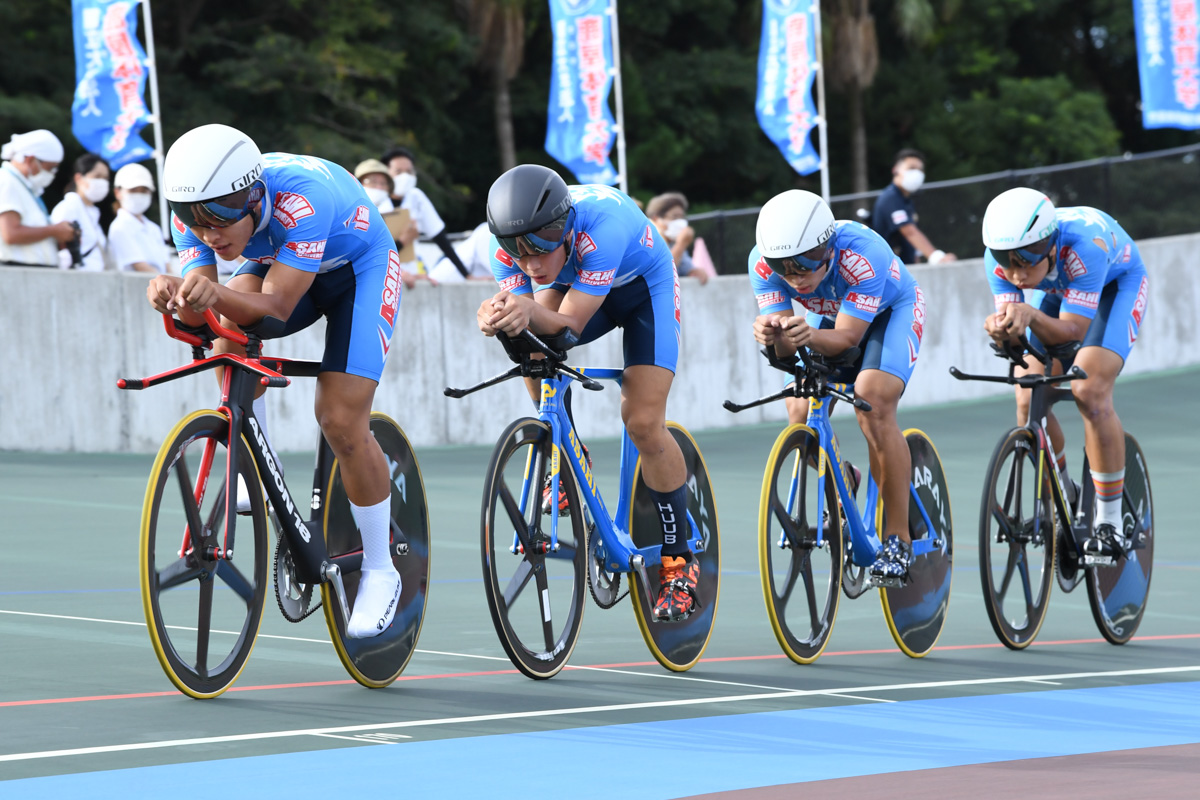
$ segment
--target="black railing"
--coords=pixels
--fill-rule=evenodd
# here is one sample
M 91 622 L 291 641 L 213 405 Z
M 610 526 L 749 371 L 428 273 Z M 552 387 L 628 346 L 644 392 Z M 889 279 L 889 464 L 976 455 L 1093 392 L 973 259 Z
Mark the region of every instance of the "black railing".
M 1200 144 L 1170 149 L 1031 169 L 1013 170 L 926 184 L 915 198 L 919 227 L 937 247 L 967 259 L 981 256 L 980 227 L 985 207 L 996 194 L 1015 186 L 1029 186 L 1046 192 L 1058 206 L 1088 205 L 1111 213 L 1136 240 L 1195 232 L 1200 229 Z M 746 272 L 746 259 L 755 242 L 754 231 L 759 207 L 689 214 L 688 220 L 704 240 L 720 274 L 740 274 Z M 836 219 L 860 219 L 860 209 L 869 215 L 878 191 L 831 197 L 831 205 Z

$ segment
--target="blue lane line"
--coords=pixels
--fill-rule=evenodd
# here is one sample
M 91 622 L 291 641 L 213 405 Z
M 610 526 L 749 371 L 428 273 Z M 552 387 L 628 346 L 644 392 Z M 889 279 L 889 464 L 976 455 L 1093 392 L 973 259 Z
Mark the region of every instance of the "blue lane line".
M 370 746 L 120 770 L 0 782 L 0 794 L 8 800 L 56 800 L 67 797 L 110 798 L 159 797 L 167 786 L 172 800 L 211 799 L 215 790 L 230 797 L 300 796 L 319 786 L 340 787 L 356 796 L 473 797 L 501 800 L 558 795 L 583 798 L 657 800 L 701 793 L 891 772 L 1200 742 L 1200 682 L 995 695 L 749 714 Z

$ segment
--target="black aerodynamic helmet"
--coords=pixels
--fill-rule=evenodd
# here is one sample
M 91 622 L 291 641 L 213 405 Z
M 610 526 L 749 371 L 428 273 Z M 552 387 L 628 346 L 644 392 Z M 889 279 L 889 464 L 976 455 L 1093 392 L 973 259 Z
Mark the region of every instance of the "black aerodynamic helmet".
M 490 232 L 496 236 L 501 247 L 514 259 L 525 255 L 550 253 L 561 246 L 574 218 L 574 208 L 567 184 L 556 172 L 544 166 L 528 164 L 515 167 L 502 174 L 490 188 L 487 205 L 487 217 Z M 525 243 L 526 252 L 521 251 L 518 242 Z

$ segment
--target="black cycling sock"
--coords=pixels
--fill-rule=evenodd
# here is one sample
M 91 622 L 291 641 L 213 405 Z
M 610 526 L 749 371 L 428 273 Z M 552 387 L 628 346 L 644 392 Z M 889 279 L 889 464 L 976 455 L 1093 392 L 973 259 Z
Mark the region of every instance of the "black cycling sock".
M 689 546 L 690 530 L 687 519 L 687 502 L 686 485 L 682 485 L 676 490 L 664 493 L 649 489 L 650 493 L 658 511 L 663 531 L 662 556 L 683 557 L 689 561 L 691 555 Z

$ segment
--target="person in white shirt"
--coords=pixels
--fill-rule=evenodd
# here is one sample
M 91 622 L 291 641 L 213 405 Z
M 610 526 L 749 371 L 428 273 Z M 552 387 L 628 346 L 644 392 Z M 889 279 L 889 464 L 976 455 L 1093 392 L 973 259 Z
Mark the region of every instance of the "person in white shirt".
M 62 269 L 78 269 L 84 271 L 102 271 L 105 267 L 107 238 L 100 223 L 100 209 L 97 204 L 104 200 L 109 194 L 111 172 L 107 163 L 96 154 L 86 153 L 75 160 L 73 181 L 74 191 L 68 191 L 50 213 L 52 223 L 73 222 L 79 226 L 80 236 L 78 251 L 81 263 L 75 264 L 71 248 L 64 248 L 58 251 L 58 266 Z
M 15 135 L 0 149 L 0 157 L 4 162 L 0 169 L 0 264 L 12 266 L 35 266 L 54 267 L 58 265 L 57 251 L 76 236 L 74 226 L 69 222 L 51 223 L 47 209 L 41 195 L 53 181 L 64 154 L 63 145 L 52 132 L 43 129 Z
M 421 241 L 430 241 L 438 246 L 446 259 L 450 261 L 461 277 L 466 278 L 470 273 L 455 250 L 447 235 L 445 224 L 430 200 L 422 190 L 417 188 L 417 179 L 414 154 L 406 148 L 394 147 L 384 154 L 382 161 L 386 166 L 393 183 L 391 198 L 396 208 L 408 210 L 410 217 L 416 224 Z M 427 259 L 431 264 L 440 256 Z M 421 249 L 418 245 L 418 258 L 421 258 Z
M 165 272 L 167 252 L 161 228 L 144 216 L 151 204 L 155 187 L 152 175 L 148 169 L 140 164 L 132 163 L 124 166 L 117 171 L 114 181 L 115 192 L 119 207 L 117 214 L 109 230 L 110 251 L 113 263 L 118 270 L 143 272 L 157 274 Z

